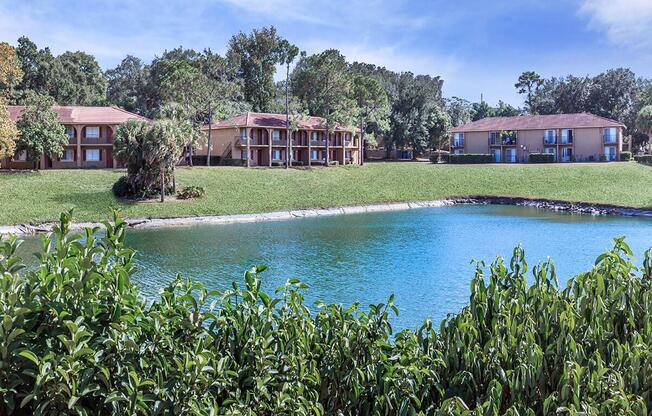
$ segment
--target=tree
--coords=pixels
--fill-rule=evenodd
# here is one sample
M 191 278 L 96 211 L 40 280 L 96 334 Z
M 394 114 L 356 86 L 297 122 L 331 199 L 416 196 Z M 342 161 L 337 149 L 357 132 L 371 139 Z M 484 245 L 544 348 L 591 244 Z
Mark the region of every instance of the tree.
M 11 158 L 14 154 L 16 146 L 15 141 L 19 133 L 15 123 L 10 117 L 6 106 L 6 102 L 4 98 L 0 97 L 0 164 L 4 158 Z
M 450 117 L 451 121 L 453 127 L 457 127 L 462 125 L 471 121 L 471 103 L 468 101 L 458 97 L 453 97 L 449 99 L 445 99 L 445 108 Z
M 434 106 L 431 110 L 428 116 L 427 123 L 427 128 L 430 140 L 430 148 L 436 150 L 438 155 L 438 159 L 440 158 L 441 150 L 449 141 L 449 136 L 452 125 L 450 117 L 444 109 L 438 106 Z
M 404 146 L 411 147 L 414 151 L 414 157 L 424 152 L 429 147 L 429 138 L 427 126 L 427 118 L 432 108 L 442 104 L 441 95 L 442 81 L 437 77 L 432 77 L 425 75 L 414 76 L 411 72 L 406 72 L 399 75 L 395 93 L 393 97 L 390 115 L 390 141 L 388 141 L 387 151 L 388 157 L 391 152 L 393 146 Z
M 17 125 L 19 133 L 18 139 L 16 142 L 16 150 L 19 152 L 26 152 L 27 160 L 33 161 L 38 170 L 41 157 L 45 155 L 51 157 L 60 156 L 64 151 L 65 147 L 68 143 L 69 139 L 65 131 L 65 127 L 59 122 L 58 115 L 52 108 L 55 103 L 52 97 L 31 92 L 28 93 L 26 102 L 26 106 Z
M 527 93 L 526 104 L 527 109 L 530 114 L 537 114 L 537 109 L 534 103 L 533 99 L 536 93 L 537 93 L 543 82 L 543 79 L 536 72 L 532 71 L 524 71 L 519 77 L 517 82 L 515 85 L 519 94 Z
M 353 94 L 357 111 L 356 119 L 360 134 L 360 148 L 359 148 L 361 163 L 364 163 L 364 154 L 366 150 L 365 135 L 370 123 L 374 123 L 378 125 L 386 125 L 389 111 L 389 107 L 387 95 L 383 87 L 380 82 L 370 76 L 362 75 L 355 75 L 353 82 Z
M 495 109 L 488 105 L 484 100 L 479 103 L 473 103 L 471 111 L 471 120 L 476 121 L 488 117 L 493 117 L 494 115 Z
M 286 132 L 286 169 L 290 168 L 292 156 L 292 148 L 290 132 L 291 128 L 290 123 L 289 92 L 289 84 L 290 74 L 289 69 L 291 64 L 299 53 L 299 48 L 285 40 L 281 40 L 279 47 L 279 63 L 286 66 L 285 95 Z
M 304 53 L 293 71 L 292 82 L 292 87 L 297 96 L 305 102 L 311 114 L 325 118 L 326 142 L 326 167 L 330 164 L 329 136 L 334 131 L 338 124 L 348 124 L 351 120 L 351 77 L 344 57 L 336 49 L 330 49 L 321 53 L 308 56 Z
M 40 49 L 28 38 L 23 36 L 18 39 L 18 44 L 16 51 L 23 74 L 22 80 L 16 89 L 13 100 L 15 102 L 23 102 L 26 98 L 28 91 L 32 91 L 36 93 L 49 95 L 54 97 L 56 92 L 56 86 L 61 78 L 65 77 L 61 63 L 54 57 L 48 48 Z
M 65 76 L 58 79 L 55 85 L 55 100 L 61 105 L 101 105 L 106 103 L 106 95 L 107 83 L 99 65 L 93 56 L 80 51 L 74 52 L 68 51 L 57 57 Z
M 640 110 L 637 115 L 636 120 L 636 127 L 643 132 L 648 135 L 648 142 L 647 146 L 651 155 L 652 153 L 652 146 L 650 140 L 652 137 L 652 105 L 647 105 Z
M 244 80 L 244 99 L 251 104 L 253 111 L 265 112 L 269 111 L 275 92 L 274 77 L 276 66 L 279 61 L 280 49 L 282 40 L 278 35 L 275 27 L 271 26 L 260 29 L 255 29 L 248 35 L 241 32 L 231 38 L 227 57 L 238 67 L 238 75 Z
M 509 117 L 521 115 L 521 111 L 517 108 L 509 104 L 499 100 L 497 107 L 494 108 L 493 113 L 494 117 Z
M 23 74 L 15 49 L 7 43 L 2 42 L 0 45 L 0 98 L 4 97 L 4 98 L 8 97 L 13 89 L 19 84 L 22 79 Z
M 131 55 L 127 55 L 118 66 L 105 72 L 105 76 L 107 80 L 107 98 L 110 103 L 130 111 L 145 115 L 148 114 L 147 96 L 148 70 L 140 59 Z

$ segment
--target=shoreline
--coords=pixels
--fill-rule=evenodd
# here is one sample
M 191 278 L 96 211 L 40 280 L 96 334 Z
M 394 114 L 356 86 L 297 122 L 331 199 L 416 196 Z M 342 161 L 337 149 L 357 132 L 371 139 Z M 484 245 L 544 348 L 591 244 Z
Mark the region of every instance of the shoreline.
M 492 196 L 476 195 L 478 196 L 456 196 L 426 201 L 418 201 L 378 204 L 343 206 L 339 207 L 291 210 L 249 214 L 235 214 L 181 217 L 157 218 L 145 218 L 123 219 L 129 228 L 141 229 L 187 226 L 203 224 L 221 224 L 244 223 L 301 218 L 379 212 L 401 211 L 414 209 L 461 205 L 502 205 L 525 206 L 552 211 L 594 215 L 610 215 L 643 217 L 652 218 L 652 208 L 638 208 L 604 204 L 518 197 Z M 0 225 L 0 235 L 31 235 L 49 232 L 57 222 L 47 222 L 34 225 L 27 224 L 9 225 Z M 103 225 L 99 222 L 75 222 L 70 226 L 70 230 L 81 230 L 87 227 L 97 227 Z

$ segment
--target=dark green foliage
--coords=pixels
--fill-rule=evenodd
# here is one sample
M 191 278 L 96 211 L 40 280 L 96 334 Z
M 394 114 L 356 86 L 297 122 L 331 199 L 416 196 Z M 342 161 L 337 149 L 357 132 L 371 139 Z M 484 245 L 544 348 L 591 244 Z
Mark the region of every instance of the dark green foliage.
M 210 156 L 210 166 L 245 166 L 245 160 L 241 159 L 231 158 L 224 158 L 221 156 Z M 193 155 L 192 159 L 193 161 L 193 165 L 202 166 L 207 166 L 207 156 L 201 156 Z
M 628 161 L 632 160 L 632 153 L 628 151 L 622 151 L 620 154 L 620 160 L 623 161 Z
M 639 163 L 648 164 L 652 165 L 652 155 L 635 155 L 633 159 Z
M 529 163 L 553 163 L 554 161 L 554 155 L 551 153 L 531 153 L 528 155 L 528 159 Z
M 508 265 L 500 257 L 487 268 L 480 262 L 471 281 L 469 305 L 436 327 L 427 319 L 419 329 L 394 334 L 388 318 L 398 311 L 391 296 L 387 302 L 365 308 L 321 304 L 311 310 L 304 305 L 301 290 L 307 286 L 293 278 L 271 295 L 261 291 L 261 266 L 244 273 L 244 288 L 234 282 L 231 289 L 219 294 L 178 276 L 160 292 L 160 298 L 146 303 L 130 280 L 135 271 L 134 252 L 124 246 L 126 224 L 116 215 L 103 234 L 89 228 L 82 234 L 69 234 L 70 214 L 62 214 L 60 224 L 43 239 L 38 268 L 26 270 L 15 253 L 19 243 L 14 237 L 0 241 L 0 359 L 0 414 L 9 414 L 327 414 L 360 415 L 418 414 L 449 415 L 578 415 L 647 415 L 652 405 L 652 260 L 648 249 L 640 270 L 632 265 L 630 248 L 618 238 L 613 249 L 598 257 L 592 269 L 571 279 L 563 289 L 558 287 L 554 264 L 548 262 L 535 266 L 527 283 L 528 268 L 522 248 L 516 248 Z
M 112 191 L 115 197 L 119 198 L 123 198 L 133 196 L 134 192 L 129 180 L 127 176 L 121 176 L 112 186 Z
M 473 164 L 494 163 L 495 161 L 491 154 L 472 154 L 469 153 L 465 154 L 449 154 L 448 159 L 449 163 L 456 164 Z
M 206 192 L 204 187 L 199 186 L 186 186 L 181 189 L 177 194 L 177 199 L 188 199 L 199 198 L 205 196 Z

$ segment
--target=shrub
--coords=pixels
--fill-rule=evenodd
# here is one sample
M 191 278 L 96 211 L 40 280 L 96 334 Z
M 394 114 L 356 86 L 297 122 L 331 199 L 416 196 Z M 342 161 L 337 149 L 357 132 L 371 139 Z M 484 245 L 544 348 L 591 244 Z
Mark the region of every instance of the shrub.
M 429 158 L 430 162 L 435 164 L 443 162 L 447 162 L 448 160 L 449 153 L 447 152 L 440 152 L 434 151 L 430 154 Z
M 449 154 L 449 163 L 456 164 L 474 164 L 493 163 L 494 159 L 491 154 L 472 154 Z
M 517 247 L 508 265 L 499 258 L 486 271 L 482 262 L 471 280 L 469 305 L 437 326 L 427 320 L 414 331 L 393 332 L 388 318 L 397 311 L 392 297 L 386 302 L 360 310 L 358 306 L 322 305 L 308 309 L 301 294 L 306 285 L 293 278 L 271 295 L 261 291 L 262 265 L 244 273 L 244 288 L 236 283 L 223 294 L 205 289 L 201 284 L 177 277 L 160 292 L 160 299 L 145 300 L 130 279 L 135 270 L 134 252 L 124 246 L 126 225 L 116 214 L 101 235 L 88 228 L 83 234 L 69 234 L 70 214 L 62 214 L 59 225 L 43 239 L 37 267 L 26 270 L 16 253 L 19 243 L 14 236 L 0 241 L 0 327 L 1 379 L 0 414 L 322 414 L 546 415 L 553 414 L 645 415 L 652 406 L 652 258 L 647 250 L 641 270 L 631 265 L 631 251 L 622 238 L 616 240 L 613 249 L 598 257 L 590 270 L 573 278 L 561 289 L 551 261 L 535 266 L 529 280 L 523 250 Z
M 651 164 L 652 166 L 652 155 L 635 155 L 634 158 L 638 163 L 647 164 Z
M 200 186 L 187 186 L 181 189 L 177 194 L 177 199 L 188 199 L 199 198 L 205 196 L 205 189 Z
M 127 176 L 122 176 L 112 185 L 112 191 L 115 197 L 119 198 L 123 198 L 133 196 L 133 190 Z
M 242 159 L 228 158 L 223 158 L 220 156 L 211 156 L 210 166 L 244 166 L 246 163 L 246 161 Z M 207 155 L 202 156 L 193 156 L 192 158 L 194 166 L 206 166 Z
M 530 163 L 553 163 L 554 161 L 554 154 L 548 153 L 530 153 L 528 157 L 529 164 Z
M 620 161 L 630 161 L 632 158 L 632 153 L 628 151 L 622 151 L 620 154 Z

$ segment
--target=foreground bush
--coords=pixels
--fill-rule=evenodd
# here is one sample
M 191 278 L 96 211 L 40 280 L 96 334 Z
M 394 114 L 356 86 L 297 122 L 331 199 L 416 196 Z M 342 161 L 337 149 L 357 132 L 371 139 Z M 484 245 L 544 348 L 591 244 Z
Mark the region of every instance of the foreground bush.
M 639 163 L 652 165 L 652 155 L 635 155 L 633 159 Z
M 474 164 L 495 163 L 494 157 L 490 154 L 473 154 L 469 153 L 463 154 L 454 154 L 450 153 L 448 157 L 449 163 L 460 164 Z
M 188 199 L 199 198 L 204 197 L 206 193 L 205 188 L 198 186 L 184 186 L 177 194 L 177 198 L 182 199 Z
M 620 154 L 620 161 L 628 161 L 632 160 L 632 153 L 628 151 L 622 151 Z
M 26 271 L 15 253 L 19 243 L 14 237 L 0 243 L 0 308 L 3 318 L 0 327 L 0 414 L 300 414 L 389 415 L 400 414 L 467 415 L 647 415 L 652 406 L 652 260 L 648 251 L 641 271 L 632 266 L 629 247 L 619 238 L 613 249 L 598 257 L 594 267 L 559 289 L 553 263 L 534 266 L 531 286 L 525 281 L 528 267 L 520 247 L 507 265 L 500 258 L 490 265 L 486 276 L 481 262 L 471 282 L 470 305 L 435 327 L 427 319 L 419 329 L 393 334 L 388 318 L 396 311 L 393 300 L 361 310 L 356 306 L 320 305 L 312 312 L 303 303 L 301 282 L 291 279 L 272 296 L 261 291 L 260 266 L 245 273 L 245 288 L 236 284 L 224 293 L 209 292 L 199 284 L 176 277 L 151 304 L 140 297 L 130 278 L 135 271 L 133 251 L 124 247 L 125 224 L 116 216 L 103 235 L 87 229 L 83 235 L 68 233 L 69 214 L 64 214 L 55 232 L 42 238 L 43 245 L 37 270 Z
M 550 153 L 531 153 L 528 155 L 528 159 L 529 163 L 553 163 L 555 160 L 555 155 Z

